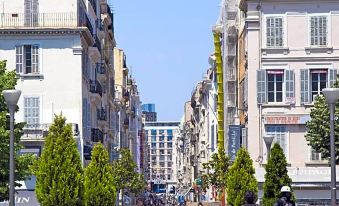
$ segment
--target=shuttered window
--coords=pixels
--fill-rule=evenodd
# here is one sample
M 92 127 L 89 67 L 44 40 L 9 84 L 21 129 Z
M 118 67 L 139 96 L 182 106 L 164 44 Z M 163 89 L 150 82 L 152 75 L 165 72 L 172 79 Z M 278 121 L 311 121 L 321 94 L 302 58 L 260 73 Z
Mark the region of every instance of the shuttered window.
M 39 1 L 37 0 L 24 0 L 24 11 L 25 17 L 24 22 L 25 26 L 29 26 L 30 27 L 34 26 L 38 26 L 38 21 L 39 13 L 38 15 L 39 7 Z
M 269 47 L 282 47 L 283 45 L 283 17 L 267 17 L 266 22 L 266 46 Z
M 310 40 L 311 46 L 326 46 L 327 44 L 327 17 L 325 16 L 312 16 L 310 19 Z
M 21 46 L 16 46 L 16 72 L 22 74 L 36 74 L 40 73 L 39 66 L 39 46 L 37 45 L 19 45 Z
M 266 103 L 266 70 L 257 70 L 257 100 L 258 104 L 261 104 Z
M 39 97 L 24 97 L 24 119 L 27 124 L 28 127 L 36 127 L 39 125 L 40 121 L 39 119 L 40 115 L 40 102 Z
M 282 102 L 283 100 L 283 75 L 284 75 L 283 71 L 267 71 L 267 96 L 268 102 Z
M 285 102 L 287 103 L 294 104 L 295 102 L 295 93 L 294 86 L 295 88 L 294 78 L 294 74 L 293 70 L 285 70 L 285 83 L 286 91 L 285 98 L 286 96 Z

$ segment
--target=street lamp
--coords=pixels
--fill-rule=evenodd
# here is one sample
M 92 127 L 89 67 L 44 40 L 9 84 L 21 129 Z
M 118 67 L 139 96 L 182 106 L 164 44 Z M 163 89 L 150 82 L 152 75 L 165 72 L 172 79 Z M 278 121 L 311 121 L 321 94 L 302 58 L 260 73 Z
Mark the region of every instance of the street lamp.
M 330 112 L 330 146 L 331 166 L 331 205 L 334 206 L 336 205 L 336 164 L 335 149 L 334 120 L 335 105 L 336 103 L 339 98 L 339 88 L 326 88 L 322 90 L 323 95 L 324 95 L 329 106 Z
M 264 136 L 263 138 L 267 148 L 267 161 L 268 161 L 270 154 L 271 146 L 273 141 L 275 137 L 276 136 Z
M 9 167 L 10 165 L 9 184 L 9 206 L 13 206 L 15 205 L 14 200 L 15 202 L 14 193 L 14 177 L 15 173 L 14 154 L 14 115 L 18 100 L 21 94 L 21 90 L 4 90 L 2 93 L 4 97 L 9 110 L 10 116 L 10 160 Z

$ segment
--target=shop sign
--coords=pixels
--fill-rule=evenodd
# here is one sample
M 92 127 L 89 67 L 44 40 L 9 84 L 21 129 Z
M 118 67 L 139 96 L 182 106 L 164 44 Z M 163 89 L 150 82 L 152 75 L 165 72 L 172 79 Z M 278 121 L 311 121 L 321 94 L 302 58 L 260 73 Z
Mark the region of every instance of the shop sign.
M 306 122 L 310 120 L 310 115 L 288 115 L 284 116 L 264 116 L 264 124 L 287 124 L 291 125 L 292 124 L 306 124 Z

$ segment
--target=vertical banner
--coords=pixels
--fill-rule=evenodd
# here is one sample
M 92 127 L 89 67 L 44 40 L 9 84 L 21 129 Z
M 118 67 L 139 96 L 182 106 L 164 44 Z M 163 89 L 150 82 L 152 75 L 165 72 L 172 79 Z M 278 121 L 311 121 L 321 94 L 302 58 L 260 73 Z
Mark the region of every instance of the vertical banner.
M 228 153 L 229 157 L 231 161 L 234 161 L 236 157 L 236 154 L 239 149 L 241 145 L 242 131 L 243 126 L 241 125 L 229 125 L 228 138 L 229 136 Z

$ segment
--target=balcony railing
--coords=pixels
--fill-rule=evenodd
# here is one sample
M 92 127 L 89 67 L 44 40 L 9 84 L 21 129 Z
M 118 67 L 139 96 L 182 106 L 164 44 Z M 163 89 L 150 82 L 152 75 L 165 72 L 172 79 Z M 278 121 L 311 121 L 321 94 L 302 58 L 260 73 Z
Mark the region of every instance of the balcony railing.
M 0 14 L 0 28 L 5 28 L 38 27 L 46 28 L 57 27 L 76 27 L 79 25 L 78 22 L 77 13 L 72 12 L 69 12 L 65 13 L 33 13 L 29 14 L 19 13 L 4 13 Z
M 48 134 L 49 128 L 51 125 L 50 123 L 46 123 L 44 124 L 28 124 L 24 126 L 23 131 L 24 134 L 23 137 L 30 138 L 34 137 L 39 138 L 43 138 L 47 136 Z M 72 127 L 73 134 L 74 136 L 78 136 L 79 134 L 79 129 L 78 124 L 74 123 L 71 123 Z
M 102 95 L 102 87 L 100 83 L 96 80 L 94 81 L 95 80 L 90 80 L 90 92 L 92 93 L 96 93 L 100 95 L 101 97 Z
M 100 129 L 96 128 L 91 128 L 91 141 L 94 142 L 99 142 L 103 143 L 103 138 L 104 134 Z

